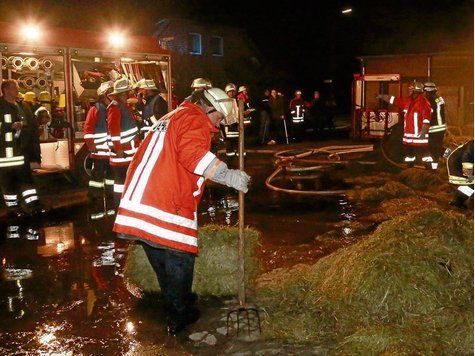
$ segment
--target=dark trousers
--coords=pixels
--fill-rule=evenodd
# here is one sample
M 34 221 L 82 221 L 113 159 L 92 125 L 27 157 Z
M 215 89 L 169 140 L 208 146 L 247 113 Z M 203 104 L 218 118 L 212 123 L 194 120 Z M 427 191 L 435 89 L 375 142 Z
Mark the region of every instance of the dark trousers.
M 93 158 L 93 166 L 89 183 L 89 187 L 88 196 L 93 200 L 101 200 L 105 197 L 112 197 L 113 193 L 113 184 L 109 184 L 114 180 L 112 173 L 109 163 L 109 159 L 101 159 Z
M 114 180 L 114 202 L 115 208 L 118 208 L 123 191 L 125 181 L 128 167 L 128 165 L 126 166 L 111 166 L 111 168 Z
M 429 134 L 429 148 L 431 156 L 433 159 L 433 161 L 437 163 L 440 158 L 443 154 L 445 150 L 443 146 L 443 142 L 445 133 L 445 129 L 444 131 L 432 133 Z
M 24 165 L 9 167 L 4 167 L 0 168 L 0 183 L 5 202 L 8 209 L 15 209 L 20 207 L 20 200 L 23 198 L 27 206 L 34 206 L 39 204 L 38 196 L 36 190 L 30 195 L 30 191 L 34 189 L 33 177 L 29 168 L 25 163 Z
M 195 255 L 188 253 L 169 249 L 155 248 L 143 242 L 143 246 L 149 261 L 157 276 L 163 298 L 168 309 L 169 317 L 174 318 L 178 318 L 186 314 L 189 307 L 189 303 L 192 290 L 193 275 L 194 269 Z

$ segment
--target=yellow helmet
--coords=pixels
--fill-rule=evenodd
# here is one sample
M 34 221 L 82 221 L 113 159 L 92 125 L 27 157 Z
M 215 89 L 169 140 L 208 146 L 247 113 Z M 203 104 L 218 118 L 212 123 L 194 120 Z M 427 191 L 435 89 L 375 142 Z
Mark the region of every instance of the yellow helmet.
M 40 102 L 51 102 L 51 93 L 47 91 L 43 91 L 39 93 L 38 98 Z
M 24 94 L 24 101 L 27 102 L 34 103 L 36 100 L 36 94 L 34 92 L 30 91 Z

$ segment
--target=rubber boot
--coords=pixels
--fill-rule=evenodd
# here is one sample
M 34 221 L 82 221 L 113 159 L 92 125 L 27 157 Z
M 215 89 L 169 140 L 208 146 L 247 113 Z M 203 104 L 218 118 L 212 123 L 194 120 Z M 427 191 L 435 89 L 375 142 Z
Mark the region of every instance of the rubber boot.
M 456 191 L 453 198 L 449 203 L 451 205 L 458 208 L 463 209 L 467 209 L 465 202 L 468 198 L 466 195 L 459 191 Z

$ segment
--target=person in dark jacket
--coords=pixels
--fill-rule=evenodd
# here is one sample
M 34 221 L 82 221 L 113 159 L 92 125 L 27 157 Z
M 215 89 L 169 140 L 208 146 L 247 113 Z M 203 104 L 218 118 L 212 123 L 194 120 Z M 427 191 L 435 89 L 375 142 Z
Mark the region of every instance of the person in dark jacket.
M 465 209 L 466 207 L 465 203 L 468 199 L 473 197 L 474 191 L 474 154 L 473 156 L 474 148 L 474 141 L 470 140 L 464 144 L 459 146 L 452 152 L 450 154 L 447 159 L 447 166 L 449 183 L 453 184 L 458 186 L 453 198 L 450 204 L 459 208 Z
M 17 102 L 19 113 L 22 118 L 22 128 L 20 134 L 20 141 L 21 147 L 25 160 L 25 164 L 31 168 L 39 168 L 41 164 L 41 153 L 39 133 L 40 125 L 38 119 L 34 114 L 32 103 L 18 98 Z M 48 115 L 47 112 L 40 111 L 41 116 L 42 114 Z
M 16 80 L 9 79 L 2 82 L 1 87 L 2 96 L 0 99 L 0 183 L 7 211 L 7 215 L 11 218 L 20 218 L 24 216 L 25 212 L 22 208 L 20 200 L 22 199 L 29 215 L 37 215 L 46 212 L 46 209 L 40 202 L 38 194 L 34 186 L 33 178 L 29 167 L 25 162 L 24 154 L 21 145 L 20 136 L 23 125 L 22 119 L 17 101 L 19 90 L 18 84 Z
M 268 104 L 270 116 L 270 124 L 271 122 L 269 133 L 270 141 L 266 144 L 271 145 L 276 144 L 277 140 L 284 138 L 288 138 L 288 132 L 286 132 L 285 112 L 284 103 L 282 96 L 278 93 L 276 89 L 272 89 L 270 93 Z
M 160 92 L 153 79 L 143 79 L 138 82 L 136 86 L 139 91 L 139 102 L 137 107 L 141 112 L 142 121 L 140 125 L 140 136 L 143 140 L 150 130 L 150 129 L 157 120 L 168 112 L 168 103 L 160 94 Z
M 427 82 L 424 85 L 424 92 L 431 105 L 431 119 L 429 131 L 429 141 L 430 161 L 427 163 L 431 165 L 426 168 L 437 169 L 438 167 L 438 163 L 444 152 L 443 142 L 446 130 L 445 107 L 445 101 L 438 93 L 435 83 Z

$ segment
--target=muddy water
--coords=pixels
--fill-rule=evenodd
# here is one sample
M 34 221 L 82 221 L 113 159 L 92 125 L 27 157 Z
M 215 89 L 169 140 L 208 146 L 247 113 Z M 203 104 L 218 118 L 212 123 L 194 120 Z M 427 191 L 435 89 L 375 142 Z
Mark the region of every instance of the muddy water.
M 183 338 L 174 339 L 166 336 L 163 313 L 156 304 L 145 301 L 138 302 L 123 286 L 121 275 L 126 253 L 126 244 L 116 239 L 111 232 L 112 220 L 103 220 L 98 223 L 87 221 L 87 206 L 81 209 L 67 210 L 46 219 L 24 221 L 19 224 L 4 222 L 0 225 L 0 263 L 0 355 L 54 354 L 119 355 L 148 354 L 182 354 L 200 352 L 200 348 Z M 254 181 L 245 203 L 245 223 L 262 232 L 259 258 L 264 272 L 275 268 L 314 261 L 340 247 L 355 241 L 362 232 L 353 230 L 352 223 L 360 218 L 361 208 L 353 205 L 343 197 L 321 198 L 283 195 L 266 189 L 262 181 L 272 168 L 261 163 L 247 169 Z M 211 223 L 236 225 L 238 213 L 237 194 L 228 189 L 212 186 L 205 193 L 199 212 L 200 224 Z M 202 310 L 216 311 L 226 301 L 202 300 L 199 305 Z M 204 321 L 200 326 L 212 328 L 220 316 L 216 315 L 213 320 Z

